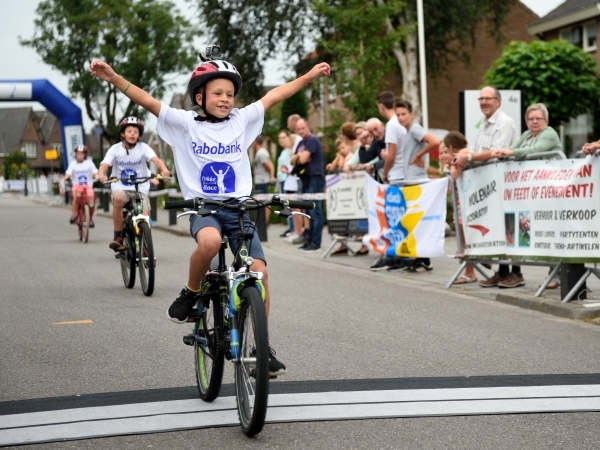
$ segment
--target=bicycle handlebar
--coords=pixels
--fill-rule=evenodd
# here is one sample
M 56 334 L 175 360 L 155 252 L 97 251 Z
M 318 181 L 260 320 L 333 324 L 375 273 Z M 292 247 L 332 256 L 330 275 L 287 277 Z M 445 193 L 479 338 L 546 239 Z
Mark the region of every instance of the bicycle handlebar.
M 160 175 L 151 174 L 150 176 L 133 178 L 131 179 L 121 179 L 113 177 L 102 183 L 102 184 L 107 185 L 113 183 L 120 182 L 127 182 L 133 185 L 138 184 L 142 184 L 152 179 L 158 179 L 156 180 L 165 179 L 169 179 L 172 177 L 167 177 Z
M 225 209 L 234 210 L 239 210 L 242 205 L 249 210 L 255 210 L 273 205 L 290 208 L 311 209 L 315 209 L 315 203 L 310 201 L 296 200 L 282 200 L 279 196 L 274 195 L 271 200 L 263 201 L 257 201 L 251 198 L 246 199 L 235 203 L 222 201 L 198 198 L 178 201 L 167 201 L 165 204 L 165 209 L 179 209 L 184 208 L 196 210 L 206 206 L 213 206 Z

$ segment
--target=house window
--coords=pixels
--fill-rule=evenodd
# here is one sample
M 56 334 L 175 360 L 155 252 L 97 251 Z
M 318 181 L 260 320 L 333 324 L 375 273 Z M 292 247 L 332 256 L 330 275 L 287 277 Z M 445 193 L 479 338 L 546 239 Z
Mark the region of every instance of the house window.
M 56 150 L 60 156 L 61 152 L 62 154 L 62 144 L 58 143 L 52 143 L 50 147 L 51 147 L 52 150 Z
M 584 24 L 584 45 L 583 49 L 588 52 L 596 50 L 596 21 Z
M 21 151 L 26 153 L 27 158 L 36 158 L 37 154 L 37 146 L 36 142 L 26 141 L 24 141 L 22 147 Z
M 561 38 L 572 44 L 581 48 L 583 48 L 582 31 L 582 27 L 578 26 L 565 31 L 561 32 Z
M 570 43 L 581 48 L 587 52 L 596 51 L 596 21 L 585 23 L 585 24 L 561 31 L 560 37 Z

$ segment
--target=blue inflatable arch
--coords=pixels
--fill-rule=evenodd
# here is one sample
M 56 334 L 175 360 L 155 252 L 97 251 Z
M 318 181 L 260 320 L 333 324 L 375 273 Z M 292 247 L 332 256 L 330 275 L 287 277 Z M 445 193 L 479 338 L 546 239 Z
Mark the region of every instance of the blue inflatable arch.
M 84 135 L 81 109 L 57 89 L 47 80 L 0 80 L 0 101 L 36 101 L 40 103 L 59 119 L 60 127 L 64 170 L 68 167 L 69 162 L 73 159 L 74 148 L 78 145 L 84 144 Z

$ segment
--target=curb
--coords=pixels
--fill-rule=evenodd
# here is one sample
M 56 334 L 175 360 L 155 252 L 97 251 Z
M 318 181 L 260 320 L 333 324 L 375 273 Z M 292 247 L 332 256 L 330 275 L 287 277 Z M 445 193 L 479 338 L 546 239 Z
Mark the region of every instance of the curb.
M 600 314 L 600 303 L 594 307 L 585 307 L 575 300 L 567 303 L 558 302 L 555 300 L 526 296 L 518 296 L 503 294 L 497 294 L 496 301 L 527 309 L 545 313 L 569 319 L 580 320 L 591 317 L 596 316 Z

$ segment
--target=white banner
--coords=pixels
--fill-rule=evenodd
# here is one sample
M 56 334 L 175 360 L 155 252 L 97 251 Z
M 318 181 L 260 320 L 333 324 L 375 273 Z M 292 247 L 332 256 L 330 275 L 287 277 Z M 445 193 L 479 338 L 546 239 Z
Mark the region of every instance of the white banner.
M 66 147 L 68 162 L 69 164 L 74 158 L 74 149 L 79 145 L 84 145 L 84 140 L 83 129 L 81 125 L 72 125 L 64 127 L 64 132 Z
M 447 189 L 448 185 L 447 179 L 433 180 L 426 184 L 404 187 L 383 185 L 368 177 L 367 182 L 368 225 L 369 233 L 363 237 L 363 243 L 375 251 L 392 258 L 397 256 L 414 258 L 421 257 L 437 257 L 444 256 L 444 245 Z
M 457 181 L 462 221 L 466 242 L 465 254 L 471 256 L 486 256 L 537 257 L 549 260 L 584 260 L 589 261 L 600 258 L 600 190 L 598 183 L 600 164 L 598 158 L 590 156 L 584 159 L 568 160 L 542 160 L 498 163 L 465 171 Z
M 28 82 L 18 83 L 12 83 L 0 82 L 0 100 L 32 100 L 32 83 Z
M 366 188 L 366 178 L 371 178 L 363 171 L 352 173 L 342 173 L 326 176 L 327 208 L 327 220 L 340 220 L 363 219 L 367 219 Z

